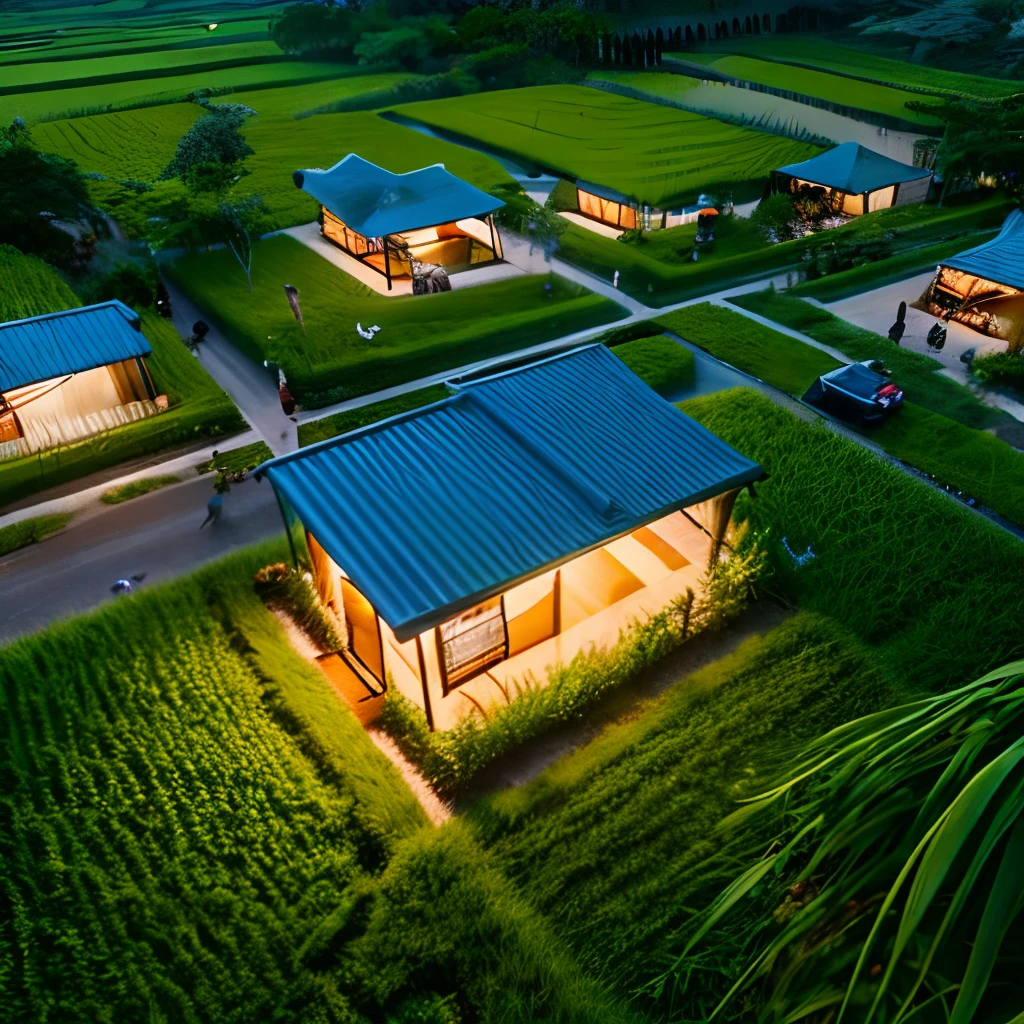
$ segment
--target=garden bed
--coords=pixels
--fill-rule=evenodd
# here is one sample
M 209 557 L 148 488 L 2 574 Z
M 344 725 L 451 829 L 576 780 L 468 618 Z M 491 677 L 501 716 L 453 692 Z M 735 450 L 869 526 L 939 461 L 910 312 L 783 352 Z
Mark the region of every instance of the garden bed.
M 496 355 L 501 355 L 624 317 L 626 312 L 615 303 L 555 276 L 524 276 L 431 296 L 382 297 L 291 237 L 277 236 L 258 243 L 253 260 L 253 292 L 246 291 L 245 279 L 229 251 L 186 254 L 167 267 L 168 273 L 199 307 L 221 324 L 230 339 L 256 363 L 268 359 L 284 367 L 292 393 L 304 408 L 314 408 L 414 380 Z M 298 287 L 306 327 L 298 325 L 280 289 L 282 280 Z M 382 327 L 371 342 L 359 337 L 355 329 L 357 321 Z

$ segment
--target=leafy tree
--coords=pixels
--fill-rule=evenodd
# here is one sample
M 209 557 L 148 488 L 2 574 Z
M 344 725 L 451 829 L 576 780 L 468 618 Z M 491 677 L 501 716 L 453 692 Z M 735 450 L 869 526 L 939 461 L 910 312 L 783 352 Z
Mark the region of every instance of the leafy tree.
M 495 7 L 481 5 L 470 9 L 457 25 L 455 30 L 458 37 L 467 49 L 487 49 L 499 44 L 504 38 L 506 19 L 505 15 Z
M 162 180 L 177 177 L 185 177 L 199 165 L 235 165 L 254 152 L 245 139 L 240 130 L 246 118 L 256 113 L 252 109 L 239 104 L 215 105 L 206 103 L 208 113 L 197 120 L 180 139 L 174 156 L 161 176 Z
M 352 51 L 361 64 L 389 64 L 398 63 L 410 70 L 416 68 L 430 53 L 430 46 L 424 32 L 418 28 L 400 26 L 385 32 L 364 32 Z
M 88 259 L 91 251 L 88 245 L 60 227 L 62 223 L 86 223 L 94 233 L 98 222 L 98 215 L 89 198 L 86 181 L 73 161 L 37 150 L 23 121 L 18 119 L 0 133 L 0 194 L 3 198 L 3 210 L 0 219 L 0 244 L 11 244 L 23 252 L 40 256 L 49 262 L 65 266 Z

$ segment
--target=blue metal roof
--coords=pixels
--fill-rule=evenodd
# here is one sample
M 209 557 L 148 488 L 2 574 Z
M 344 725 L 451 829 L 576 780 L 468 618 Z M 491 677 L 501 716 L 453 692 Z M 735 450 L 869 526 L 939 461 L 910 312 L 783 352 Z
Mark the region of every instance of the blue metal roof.
M 940 264 L 1010 287 L 1024 289 L 1024 212 L 1017 208 L 1009 214 L 997 236 L 989 241 L 960 253 Z
M 778 171 L 831 188 L 853 194 L 860 194 L 891 185 L 931 176 L 932 171 L 899 162 L 869 149 L 855 142 L 847 142 L 807 160 L 782 167 Z
M 0 392 L 131 358 L 151 355 L 151 346 L 142 333 L 138 314 L 119 301 L 112 301 L 0 324 Z
M 451 385 L 452 397 L 270 461 L 259 467 L 309 530 L 403 641 L 488 597 L 671 512 L 760 478 L 763 470 L 656 394 L 604 346 L 593 345 L 477 381 Z
M 351 153 L 328 170 L 313 169 L 296 171 L 293 176 L 296 186 L 308 193 L 354 231 L 366 237 L 375 237 L 447 223 L 464 218 L 484 216 L 506 205 L 447 171 L 441 163 L 403 174 L 396 174 Z

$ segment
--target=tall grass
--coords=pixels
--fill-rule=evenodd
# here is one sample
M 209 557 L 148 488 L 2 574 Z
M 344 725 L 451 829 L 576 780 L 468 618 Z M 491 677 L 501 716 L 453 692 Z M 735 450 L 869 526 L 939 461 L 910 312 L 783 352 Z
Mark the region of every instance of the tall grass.
M 758 531 L 767 531 L 775 584 L 807 607 L 833 616 L 873 644 L 912 687 L 943 687 L 1024 653 L 1024 638 L 1019 627 L 1023 599 L 1015 580 L 1024 577 L 1024 544 L 950 498 L 935 491 L 819 423 L 806 423 L 752 391 L 740 389 L 688 400 L 682 407 L 720 437 L 766 467 L 770 478 L 758 486 L 758 498 L 741 497 L 735 514 L 748 517 Z M 787 552 L 782 539 L 798 554 L 810 547 L 815 557 L 798 566 Z

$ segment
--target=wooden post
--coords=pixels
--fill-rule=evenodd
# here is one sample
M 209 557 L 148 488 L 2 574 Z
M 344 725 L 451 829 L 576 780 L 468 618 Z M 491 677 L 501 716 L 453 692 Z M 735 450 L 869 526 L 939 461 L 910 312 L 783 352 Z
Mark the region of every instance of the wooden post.
M 560 635 L 561 631 L 561 573 L 559 568 L 555 574 L 553 585 L 553 631 L 554 635 Z
M 417 634 L 416 639 L 416 643 L 419 671 L 423 693 L 425 709 L 424 708 L 429 728 L 431 732 L 435 731 L 429 692 L 424 652 L 422 642 L 421 635 Z
M 385 272 L 388 290 L 392 290 L 392 282 L 390 270 L 389 251 L 389 235 L 383 236 L 385 263 Z
M 488 218 L 488 223 L 490 228 L 490 232 L 492 253 L 495 259 L 502 259 L 503 255 L 499 247 L 500 242 L 496 240 L 496 231 L 493 212 Z

